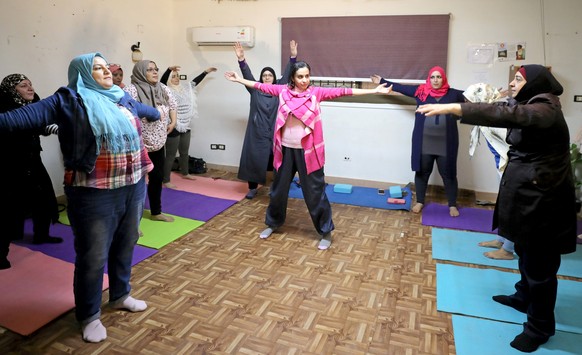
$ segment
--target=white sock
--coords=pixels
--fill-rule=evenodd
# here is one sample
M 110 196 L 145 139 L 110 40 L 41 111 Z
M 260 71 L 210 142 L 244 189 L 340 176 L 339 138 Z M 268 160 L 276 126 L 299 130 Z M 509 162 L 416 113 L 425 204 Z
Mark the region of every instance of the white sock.
M 318 249 L 323 250 L 325 250 L 329 248 L 331 244 L 331 233 L 324 234 L 320 242 L 318 246 Z
M 259 237 L 262 239 L 265 239 L 271 236 L 271 235 L 275 230 L 275 228 L 268 227 L 263 231 L 261 232 Z
M 130 311 L 131 312 L 139 312 L 143 311 L 147 309 L 147 305 L 145 301 L 134 299 L 133 297 L 129 296 L 122 302 L 122 303 L 111 306 L 116 309 L 126 309 Z
M 82 327 L 83 339 L 88 342 L 95 343 L 101 342 L 107 338 L 107 333 L 106 329 L 101 322 L 99 318 Z

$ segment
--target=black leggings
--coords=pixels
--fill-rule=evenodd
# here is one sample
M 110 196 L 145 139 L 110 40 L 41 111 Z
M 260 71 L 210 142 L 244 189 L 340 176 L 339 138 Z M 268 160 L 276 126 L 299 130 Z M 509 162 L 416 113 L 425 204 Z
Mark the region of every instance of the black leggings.
M 436 161 L 439 173 L 443 181 L 448 202 L 449 207 L 454 207 L 456 204 L 458 189 L 458 184 L 456 176 L 448 176 L 446 171 L 447 161 L 447 156 L 429 155 L 422 154 L 421 157 L 421 170 L 415 173 L 415 179 L 416 199 L 418 203 L 425 204 L 425 197 L 429 179 L 433 169 L 434 163 Z

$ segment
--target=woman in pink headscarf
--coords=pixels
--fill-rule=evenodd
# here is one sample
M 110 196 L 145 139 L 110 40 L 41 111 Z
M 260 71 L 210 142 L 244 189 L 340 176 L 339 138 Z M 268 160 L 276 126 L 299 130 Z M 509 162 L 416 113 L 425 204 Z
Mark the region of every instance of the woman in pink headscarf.
M 443 181 L 448 202 L 450 215 L 454 217 L 458 216 L 459 212 L 456 206 L 458 189 L 457 176 L 458 135 L 457 120 L 453 115 L 441 115 L 429 117 L 416 113 L 412 139 L 411 165 L 415 175 L 416 204 L 412 207 L 412 212 L 419 213 L 425 205 L 425 197 L 429 179 L 435 162 Z M 393 91 L 415 98 L 418 105 L 430 103 L 450 103 L 465 102 L 463 91 L 450 88 L 444 69 L 438 66 L 430 69 L 425 83 L 420 85 L 405 85 L 388 81 L 377 75 L 371 76 L 373 83 L 386 83 L 393 86 Z

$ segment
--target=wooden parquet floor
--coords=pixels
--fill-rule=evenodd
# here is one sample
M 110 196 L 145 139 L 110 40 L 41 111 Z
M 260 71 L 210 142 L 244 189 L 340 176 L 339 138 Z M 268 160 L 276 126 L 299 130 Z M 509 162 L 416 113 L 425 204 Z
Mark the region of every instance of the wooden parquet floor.
M 102 320 L 108 331 L 108 340 L 98 344 L 83 343 L 72 311 L 27 338 L 6 330 L 0 332 L 0 352 L 4 354 L 354 354 L 456 354 L 450 315 L 436 310 L 436 265 L 431 256 L 430 228 L 421 224 L 420 216 L 409 212 L 384 210 L 333 204 L 334 231 L 332 249 L 325 251 L 317 250 L 318 239 L 303 200 L 290 199 L 286 224 L 267 240 L 258 239 L 258 234 L 264 227 L 264 216 L 268 201 L 268 188 L 262 188 L 255 199 L 242 201 L 134 267 L 132 276 L 133 296 L 148 301 L 148 310 L 135 314 L 110 309 L 106 305 L 108 293 L 104 292 Z M 430 187 L 427 201 L 446 203 L 441 189 Z M 462 191 L 458 200 L 461 206 L 473 206 L 474 195 Z M 211 171 L 205 175 L 234 179 L 234 173 Z

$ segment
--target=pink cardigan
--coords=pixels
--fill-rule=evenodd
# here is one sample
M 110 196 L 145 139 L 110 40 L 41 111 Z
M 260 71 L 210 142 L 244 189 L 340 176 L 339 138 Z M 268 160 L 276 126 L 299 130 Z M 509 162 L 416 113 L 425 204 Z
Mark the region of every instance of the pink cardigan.
M 263 92 L 279 97 L 279 106 L 275 126 L 273 143 L 274 147 L 274 158 L 273 165 L 276 170 L 282 165 L 282 147 L 281 130 L 285 123 L 288 116 L 293 115 L 305 124 L 308 134 L 302 139 L 301 144 L 305 153 L 305 161 L 307 169 L 307 173 L 309 174 L 322 168 L 325 162 L 325 157 L 323 133 L 321 122 L 321 115 L 320 102 L 333 99 L 339 97 L 352 95 L 352 88 L 326 88 L 310 86 L 306 91 L 299 93 L 292 90 L 286 85 L 274 85 L 270 84 L 256 83 L 255 88 Z

